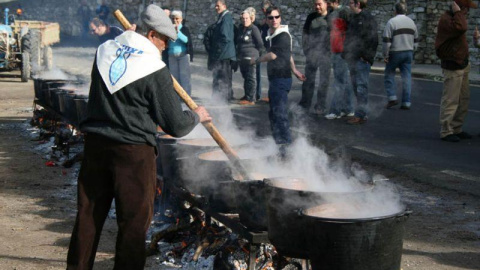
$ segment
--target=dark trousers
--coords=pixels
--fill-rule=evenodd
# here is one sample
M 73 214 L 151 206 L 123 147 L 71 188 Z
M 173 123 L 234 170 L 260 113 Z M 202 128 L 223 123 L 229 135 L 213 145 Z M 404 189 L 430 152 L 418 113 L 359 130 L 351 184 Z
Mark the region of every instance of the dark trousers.
M 244 80 L 244 86 L 245 96 L 248 101 L 256 101 L 256 95 L 255 97 L 256 87 L 256 67 L 255 65 L 245 64 L 241 63 L 243 64 L 240 64 L 240 71 Z
M 258 63 L 256 66 L 256 96 L 256 100 L 260 100 L 261 98 L 262 89 L 261 86 L 261 63 Z
M 302 88 L 302 96 L 301 100 L 299 104 L 303 109 L 309 110 L 311 106 L 315 90 L 315 83 L 317 70 L 319 70 L 320 75 L 320 79 L 319 84 L 317 91 L 317 101 L 314 107 L 317 110 L 325 110 L 326 95 L 328 90 L 329 85 L 331 65 L 330 54 L 329 54 L 322 57 L 317 56 L 313 57 L 307 57 L 307 60 L 305 68 L 305 73 L 306 79 L 303 83 Z
M 156 175 L 155 152 L 153 147 L 146 145 L 134 145 L 118 143 L 102 136 L 87 133 L 85 143 L 84 156 L 78 180 L 78 210 L 75 224 L 70 242 L 67 260 L 67 269 L 92 269 L 102 229 L 113 199 L 115 199 L 118 233 L 116 241 L 115 260 L 114 269 L 144 269 L 146 256 L 145 245 L 146 233 L 152 217 Z
M 292 84 L 292 78 L 275 78 L 269 80 L 269 89 L 268 93 L 270 110 L 269 112 L 269 116 L 272 132 L 273 137 L 277 145 L 278 144 L 288 144 L 292 141 L 291 137 L 289 121 L 288 114 L 288 94 L 291 88 Z
M 212 97 L 217 100 L 222 100 L 227 101 L 233 98 L 232 79 L 232 69 L 230 60 L 218 60 L 213 63 L 213 90 Z

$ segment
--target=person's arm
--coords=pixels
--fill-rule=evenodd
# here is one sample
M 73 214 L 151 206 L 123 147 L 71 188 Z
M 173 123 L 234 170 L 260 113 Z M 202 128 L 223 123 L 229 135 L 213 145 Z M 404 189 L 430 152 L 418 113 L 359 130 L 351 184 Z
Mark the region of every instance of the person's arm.
M 259 29 L 257 29 L 259 28 L 255 26 L 253 27 L 252 28 L 252 34 L 253 40 L 255 47 L 259 52 L 259 55 L 262 55 L 264 51 L 264 46 L 261 34 Z
M 306 79 L 305 75 L 301 73 L 301 72 L 296 69 L 296 66 L 292 55 L 290 58 L 290 67 L 294 75 L 301 81 L 305 81 Z
M 188 44 L 188 37 L 183 33 L 181 32 L 183 31 L 178 31 L 177 34 L 177 39 L 181 41 L 186 44 L 187 42 Z
M 148 98 L 151 102 L 149 112 L 154 120 L 166 133 L 175 137 L 181 137 L 187 135 L 200 121 L 209 121 L 211 119 L 204 109 L 197 109 L 198 113 L 189 110 L 183 111 L 177 94 L 173 88 L 173 84 L 171 76 L 167 68 L 164 68 L 149 76 L 150 81 L 147 87 Z
M 393 40 L 392 37 L 392 28 L 391 21 L 389 21 L 386 25 L 384 31 L 382 41 L 383 39 L 383 50 L 384 62 L 387 63 L 388 63 L 389 57 L 389 51 Z

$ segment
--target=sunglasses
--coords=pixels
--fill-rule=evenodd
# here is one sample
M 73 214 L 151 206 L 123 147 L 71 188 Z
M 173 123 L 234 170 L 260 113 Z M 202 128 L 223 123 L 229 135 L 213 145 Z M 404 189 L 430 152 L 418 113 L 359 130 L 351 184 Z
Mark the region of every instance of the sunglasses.
M 280 15 L 276 15 L 278 16 L 269 16 L 267 17 L 269 20 L 278 19 L 282 16 Z

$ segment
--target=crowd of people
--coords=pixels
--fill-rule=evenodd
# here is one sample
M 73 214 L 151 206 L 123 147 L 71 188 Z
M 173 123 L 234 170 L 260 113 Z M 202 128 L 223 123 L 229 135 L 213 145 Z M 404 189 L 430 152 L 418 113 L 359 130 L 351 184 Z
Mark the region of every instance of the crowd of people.
M 217 21 L 213 26 L 213 38 L 208 40 L 207 52 L 212 63 L 214 94 L 230 102 L 234 101 L 231 88 L 232 72 L 238 64 L 244 81 L 244 95 L 237 104 L 244 105 L 254 105 L 260 98 L 260 62 L 272 62 L 266 65 L 270 84 L 268 97 L 265 101 L 270 101 L 270 119 L 275 140 L 280 144 L 290 141 L 278 135 L 279 126 L 288 126 L 287 111 L 283 108 L 286 97 L 278 99 L 275 95 L 283 87 L 289 90 L 292 85 L 278 85 L 275 77 L 287 78 L 292 73 L 303 81 L 301 99 L 298 104 L 304 113 L 313 113 L 331 120 L 347 117 L 346 123 L 352 125 L 365 124 L 368 120 L 368 111 L 369 75 L 376 56 L 379 43 L 378 24 L 367 8 L 367 0 L 350 0 L 348 6 L 341 6 L 339 0 L 313 0 L 313 12 L 308 15 L 304 23 L 302 35 L 302 47 L 305 58 L 305 75 L 299 73 L 292 62 L 289 75 L 278 72 L 274 74 L 270 72 L 272 66 L 279 65 L 283 58 L 276 59 L 275 48 L 271 48 L 273 37 L 280 31 L 288 32 L 288 25 L 280 25 L 276 28 L 277 16 L 270 16 L 269 8 L 275 7 L 271 0 L 264 0 L 261 5 L 265 18 L 264 24 L 255 21 L 255 8 L 249 7 L 241 13 L 241 23 L 236 27 L 224 1 L 216 1 L 216 8 L 219 15 Z M 440 139 L 450 142 L 457 142 L 463 139 L 468 139 L 472 136 L 461 129 L 468 109 L 469 94 L 468 75 L 470 67 L 468 60 L 468 45 L 466 41 L 467 19 L 469 9 L 478 7 L 470 0 L 453 0 L 450 7 L 440 19 L 436 39 L 436 51 L 441 61 L 445 79 L 440 112 Z M 410 110 L 412 105 L 411 94 L 411 70 L 415 51 L 418 47 L 419 35 L 414 21 L 407 14 L 406 1 L 400 1 L 394 4 L 394 16 L 386 23 L 381 36 L 385 66 L 384 77 L 384 89 L 387 100 L 385 108 L 390 109 L 399 105 L 400 110 Z M 399 68 L 402 81 L 401 101 L 397 96 L 395 76 Z M 326 97 L 330 85 L 335 90 L 330 105 L 326 105 Z M 477 29 L 474 33 L 475 46 L 480 47 L 480 33 Z M 277 122 L 279 114 L 284 116 L 283 125 Z M 330 81 L 330 74 L 333 69 L 333 81 Z M 316 86 L 317 71 L 320 79 Z M 275 57 L 263 57 L 273 53 Z M 281 23 L 281 14 L 277 18 Z M 316 94 L 316 103 L 312 104 Z

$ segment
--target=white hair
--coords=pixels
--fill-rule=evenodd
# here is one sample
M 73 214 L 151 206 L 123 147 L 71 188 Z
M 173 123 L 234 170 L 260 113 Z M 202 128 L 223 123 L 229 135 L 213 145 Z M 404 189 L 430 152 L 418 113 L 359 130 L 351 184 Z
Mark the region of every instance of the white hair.
M 171 17 L 178 17 L 183 18 L 183 16 L 182 11 L 178 10 L 173 10 L 171 13 Z

